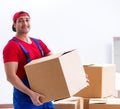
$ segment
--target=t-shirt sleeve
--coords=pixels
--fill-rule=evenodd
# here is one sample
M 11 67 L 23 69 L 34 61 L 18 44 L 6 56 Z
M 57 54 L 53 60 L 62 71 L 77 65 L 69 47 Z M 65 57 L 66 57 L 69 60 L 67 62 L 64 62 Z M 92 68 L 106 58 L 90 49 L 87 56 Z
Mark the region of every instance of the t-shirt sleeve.
M 6 45 L 3 50 L 3 59 L 4 63 L 7 62 L 15 61 L 18 62 L 18 53 L 19 55 L 18 51 L 19 47 L 18 44 L 12 41 L 9 41 Z

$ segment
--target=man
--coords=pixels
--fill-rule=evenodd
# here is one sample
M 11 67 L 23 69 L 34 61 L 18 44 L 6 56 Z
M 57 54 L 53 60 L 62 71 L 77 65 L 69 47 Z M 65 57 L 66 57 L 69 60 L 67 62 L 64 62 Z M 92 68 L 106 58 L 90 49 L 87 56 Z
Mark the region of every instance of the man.
M 4 64 L 7 80 L 14 86 L 13 97 L 13 101 L 14 109 L 54 109 L 52 102 L 42 103 L 40 100 L 40 98 L 44 98 L 45 96 L 34 91 L 30 89 L 26 74 L 24 69 L 24 65 L 31 61 L 31 60 L 39 58 L 43 56 L 46 56 L 51 54 L 51 52 L 43 41 L 39 39 L 36 39 L 39 43 L 42 49 L 41 51 L 38 46 L 34 41 L 32 37 L 29 37 L 28 33 L 29 33 L 31 27 L 30 22 L 30 16 L 27 12 L 21 11 L 20 12 L 16 12 L 13 17 L 13 23 L 12 30 L 17 33 L 15 35 L 11 40 L 10 39 L 4 48 L 3 51 L 3 56 Z M 27 57 L 25 52 L 26 52 L 29 54 Z M 23 50 L 24 48 L 25 50 L 25 51 Z M 43 53 L 45 54 L 42 54 Z

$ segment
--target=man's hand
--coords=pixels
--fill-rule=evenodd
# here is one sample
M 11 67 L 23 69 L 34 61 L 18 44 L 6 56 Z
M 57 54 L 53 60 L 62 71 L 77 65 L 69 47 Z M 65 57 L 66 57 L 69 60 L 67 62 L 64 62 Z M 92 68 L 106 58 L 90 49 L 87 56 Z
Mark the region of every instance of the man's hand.
M 31 93 L 30 97 L 34 105 L 38 106 L 43 104 L 41 100 L 41 99 L 45 98 L 45 96 L 36 92 L 32 92 L 32 95 Z

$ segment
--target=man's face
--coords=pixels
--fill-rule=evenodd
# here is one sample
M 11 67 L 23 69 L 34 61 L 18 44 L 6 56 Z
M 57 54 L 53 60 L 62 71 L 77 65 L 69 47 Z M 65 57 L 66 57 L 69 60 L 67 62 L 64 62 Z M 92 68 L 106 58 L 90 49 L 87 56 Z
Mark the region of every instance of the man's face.
M 31 28 L 30 24 L 30 20 L 29 16 L 23 16 L 19 17 L 16 21 L 16 23 L 14 23 L 14 27 L 16 28 L 16 32 L 19 34 L 27 34 L 30 30 L 30 26 Z

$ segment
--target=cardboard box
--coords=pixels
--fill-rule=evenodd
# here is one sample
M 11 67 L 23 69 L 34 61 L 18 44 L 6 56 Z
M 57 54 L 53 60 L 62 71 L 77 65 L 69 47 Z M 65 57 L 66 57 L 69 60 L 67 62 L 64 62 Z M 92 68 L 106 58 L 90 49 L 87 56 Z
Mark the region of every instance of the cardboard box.
M 105 97 L 113 95 L 115 92 L 115 75 L 116 69 L 114 64 L 107 64 L 103 65 L 104 64 L 100 65 L 84 65 L 84 69 L 87 74 L 89 79 L 89 83 L 90 85 L 74 95 L 74 96 L 78 96 L 86 98 L 95 98 L 93 97 L 98 98 Z
M 60 100 L 53 102 L 54 105 L 56 109 L 84 109 L 83 104 L 84 106 L 83 102 L 84 104 L 83 99 L 84 98 L 78 97 L 68 97 L 70 98 Z
M 25 66 L 25 70 L 28 77 L 28 80 L 30 84 L 31 89 L 39 93 L 45 94 L 46 98 L 41 100 L 44 102 L 46 102 L 61 99 L 69 97 L 80 91 L 81 89 L 85 88 L 88 84 L 86 81 L 86 76 L 83 67 L 81 63 L 79 54 L 77 50 L 73 50 L 62 53 L 60 53 L 49 56 L 31 61 L 31 62 L 26 65 Z
M 73 102 L 70 101 L 68 102 L 64 102 L 58 103 L 54 103 L 55 109 L 77 109 L 77 101 L 71 101 Z
M 104 101 L 106 102 L 102 103 L 96 100 L 92 101 L 94 100 L 90 100 L 89 105 L 89 109 L 120 109 L 120 98 L 107 98 L 103 100 L 106 100 Z M 96 103 L 96 101 L 97 101 L 97 102 Z
M 83 98 L 83 105 L 84 109 L 89 109 L 89 104 L 92 100 L 94 103 L 106 103 L 106 99 L 102 98 Z
M 90 98 L 83 98 L 84 102 L 83 100 L 84 104 L 83 105 L 84 107 L 84 109 L 89 109 L 89 102 Z

